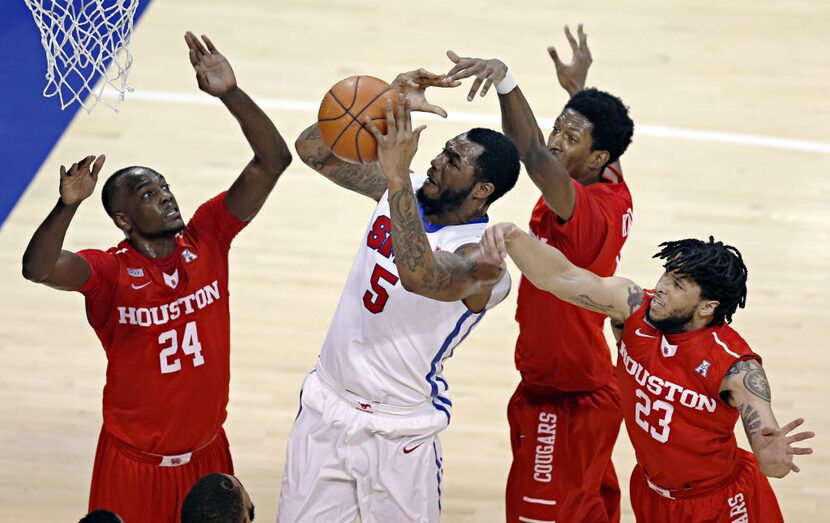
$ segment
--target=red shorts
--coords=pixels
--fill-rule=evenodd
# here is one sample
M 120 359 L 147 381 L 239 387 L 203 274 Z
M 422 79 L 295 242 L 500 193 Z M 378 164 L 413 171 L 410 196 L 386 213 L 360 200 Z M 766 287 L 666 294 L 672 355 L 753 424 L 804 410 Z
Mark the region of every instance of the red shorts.
M 117 513 L 127 523 L 151 522 L 156 523 L 176 523 L 180 521 L 181 504 L 192 486 L 201 476 L 214 472 L 234 474 L 227 438 L 221 428 L 213 441 L 189 455 L 164 457 L 142 452 L 127 445 L 102 429 L 99 439 L 94 466 L 90 493 L 89 510 L 106 509 Z
M 511 523 L 522 521 L 556 521 L 602 523 L 620 521 L 620 489 L 610 456 L 622 422 L 619 389 L 615 380 L 595 391 L 575 393 L 547 393 L 543 395 L 529 391 L 526 385 L 520 383 L 508 406 L 508 418 L 510 426 L 513 460 L 507 483 L 506 496 L 507 521 Z
M 699 495 L 686 490 L 681 498 L 675 493 L 665 491 L 661 494 L 649 485 L 642 468 L 637 464 L 632 472 L 630 486 L 633 509 L 638 522 L 678 521 L 685 523 L 749 523 L 753 522 L 774 523 L 783 523 L 783 517 L 773 491 L 768 480 L 761 471 L 753 454 L 738 448 L 738 464 L 735 479 L 720 488 L 711 489 Z M 672 496 L 680 499 L 671 499 L 665 496 Z

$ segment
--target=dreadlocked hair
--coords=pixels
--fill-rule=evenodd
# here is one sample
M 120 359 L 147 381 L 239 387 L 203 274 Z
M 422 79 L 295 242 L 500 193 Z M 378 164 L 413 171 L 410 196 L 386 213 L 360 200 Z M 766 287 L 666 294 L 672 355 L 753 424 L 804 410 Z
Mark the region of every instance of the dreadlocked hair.
M 746 286 L 748 271 L 743 261 L 741 253 L 734 247 L 726 245 L 710 236 L 708 242 L 696 239 L 688 239 L 660 243 L 661 250 L 653 257 L 665 260 L 664 266 L 665 272 L 674 272 L 688 276 L 700 286 L 702 299 L 719 301 L 709 326 L 720 326 L 725 322 L 730 323 L 738 307 L 745 308 L 747 292 Z

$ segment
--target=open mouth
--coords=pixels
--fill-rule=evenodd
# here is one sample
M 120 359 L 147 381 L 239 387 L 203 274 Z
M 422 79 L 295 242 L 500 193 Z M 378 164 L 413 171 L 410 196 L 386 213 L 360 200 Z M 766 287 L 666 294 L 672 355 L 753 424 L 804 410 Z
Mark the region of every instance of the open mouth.
M 170 218 L 178 218 L 181 216 L 177 207 L 174 207 L 165 213 L 165 217 Z
M 429 173 L 427 173 L 427 178 L 425 182 L 425 185 L 428 184 L 434 185 L 436 188 L 439 187 L 439 184 L 431 177 Z

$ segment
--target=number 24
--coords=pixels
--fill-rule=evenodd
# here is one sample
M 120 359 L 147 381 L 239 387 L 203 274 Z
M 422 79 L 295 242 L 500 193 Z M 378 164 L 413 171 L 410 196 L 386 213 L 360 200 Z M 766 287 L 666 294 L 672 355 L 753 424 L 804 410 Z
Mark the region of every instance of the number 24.
M 180 358 L 177 357 L 171 361 L 170 358 L 176 355 L 179 347 L 177 333 L 174 328 L 159 335 L 158 340 L 159 344 L 163 345 L 168 342 L 171 344 L 163 348 L 159 354 L 161 373 L 166 374 L 177 372 L 181 370 L 182 366 Z M 182 338 L 181 348 L 185 355 L 193 355 L 193 366 L 197 367 L 206 363 L 201 353 L 202 347 L 199 341 L 195 320 L 186 324 Z

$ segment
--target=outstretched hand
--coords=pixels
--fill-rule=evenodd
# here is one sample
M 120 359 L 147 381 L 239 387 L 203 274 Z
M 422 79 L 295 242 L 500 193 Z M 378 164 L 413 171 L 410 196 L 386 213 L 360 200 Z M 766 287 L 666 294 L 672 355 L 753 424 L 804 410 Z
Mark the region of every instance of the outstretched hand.
M 507 73 L 507 65 L 497 59 L 486 59 L 467 57 L 461 57 L 451 50 L 447 50 L 447 57 L 455 64 L 447 74 L 447 78 L 454 82 L 474 75 L 476 78 L 472 85 L 467 97 L 468 101 L 472 101 L 477 92 L 481 86 L 480 96 L 485 96 L 494 82 L 498 82 L 504 79 Z
M 378 161 L 382 171 L 387 180 L 409 176 L 411 162 L 417 150 L 420 134 L 427 126 L 422 125 L 412 130 L 410 102 L 401 94 L 393 112 L 393 104 L 391 100 L 386 101 L 386 113 L 387 131 L 384 135 L 370 118 L 366 116 L 365 123 L 367 128 L 378 142 Z
M 572 96 L 584 88 L 589 68 L 592 63 L 592 57 L 587 44 L 587 35 L 584 33 L 582 24 L 578 24 L 578 32 L 579 42 L 574 38 L 568 26 L 565 26 L 565 34 L 568 40 L 573 53 L 572 63 L 566 64 L 560 60 L 559 55 L 554 46 L 549 46 L 547 50 L 554 63 L 558 79 L 561 86 Z
M 480 248 L 482 261 L 504 268 L 506 267 L 505 259 L 508 255 L 507 247 L 507 243 L 512 236 L 522 231 L 515 224 L 506 222 L 493 225 L 486 230 L 479 244 Z
M 440 106 L 429 103 L 425 97 L 425 92 L 426 88 L 431 87 L 452 88 L 460 85 L 461 81 L 451 81 L 443 74 L 434 74 L 422 68 L 420 69 L 399 74 L 392 83 L 391 86 L 399 90 L 404 96 L 405 100 L 409 102 L 410 110 L 415 111 L 433 113 L 445 118 L 447 117 L 447 112 Z
M 769 427 L 761 428 L 758 435 L 753 443 L 754 452 L 763 471 L 768 475 L 782 477 L 791 471 L 799 472 L 800 468 L 793 463 L 793 456 L 812 454 L 813 448 L 792 447 L 793 443 L 812 438 L 816 435 L 810 431 L 801 432 L 788 436 L 793 430 L 804 423 L 804 418 L 799 418 L 777 429 Z
M 60 168 L 60 182 L 59 191 L 61 199 L 65 205 L 74 205 L 79 203 L 89 197 L 92 193 L 96 185 L 98 179 L 98 175 L 102 168 L 106 158 L 104 155 L 97 156 L 91 155 L 78 162 L 73 163 L 68 170 L 62 165 Z
M 189 49 L 190 61 L 195 71 L 199 89 L 211 95 L 220 98 L 237 87 L 235 76 L 230 64 L 227 60 L 216 48 L 208 37 L 202 34 L 203 43 L 189 30 L 184 36 Z

